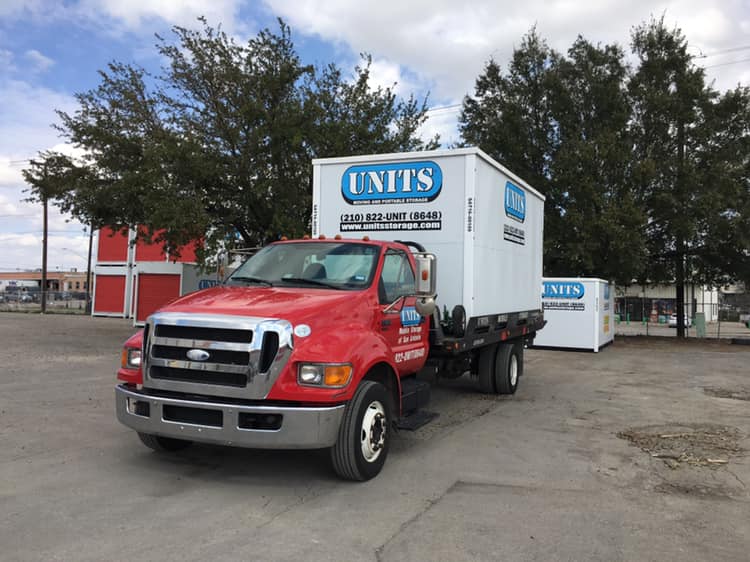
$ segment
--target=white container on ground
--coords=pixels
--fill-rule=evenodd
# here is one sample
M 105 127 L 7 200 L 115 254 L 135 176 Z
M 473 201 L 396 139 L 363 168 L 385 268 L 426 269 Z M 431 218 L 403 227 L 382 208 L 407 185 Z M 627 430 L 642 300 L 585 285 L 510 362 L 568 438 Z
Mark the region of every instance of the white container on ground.
M 534 346 L 598 351 L 602 347 L 614 341 L 614 285 L 605 280 L 597 278 L 557 278 L 545 277 L 542 281 L 541 294 L 544 317 L 547 323 L 543 330 L 538 332 L 534 342 Z
M 497 314 L 540 310 L 541 304 L 538 288 L 542 275 L 542 265 L 544 198 L 539 192 L 477 148 L 320 159 L 313 160 L 313 196 L 312 237 L 341 235 L 346 238 L 367 237 L 380 240 L 405 240 L 418 242 L 438 258 L 437 302 L 440 309 L 463 305 L 468 318 Z

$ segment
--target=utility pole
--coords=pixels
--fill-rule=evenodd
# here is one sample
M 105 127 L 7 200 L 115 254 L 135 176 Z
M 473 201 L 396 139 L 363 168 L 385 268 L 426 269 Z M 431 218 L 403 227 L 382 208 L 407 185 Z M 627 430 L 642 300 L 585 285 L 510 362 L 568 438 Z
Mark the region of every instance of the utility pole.
M 93 233 L 93 222 L 89 226 L 89 235 L 88 258 L 87 265 L 86 288 L 86 297 L 85 314 L 90 315 L 91 313 L 91 265 L 92 255 Z
M 47 256 L 48 234 L 48 221 L 47 166 L 46 161 L 43 168 L 43 185 L 41 194 L 43 206 L 43 237 L 42 260 L 41 303 L 41 314 L 46 313 L 47 297 Z

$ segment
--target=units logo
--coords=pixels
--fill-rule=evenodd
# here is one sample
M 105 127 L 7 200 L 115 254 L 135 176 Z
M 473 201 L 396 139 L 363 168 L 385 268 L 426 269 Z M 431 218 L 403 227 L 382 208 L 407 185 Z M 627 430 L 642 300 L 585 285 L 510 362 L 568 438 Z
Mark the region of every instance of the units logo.
M 542 298 L 567 299 L 581 299 L 584 295 L 585 291 L 583 283 L 577 282 L 565 282 L 545 281 L 543 284 Z
M 509 181 L 507 181 L 505 188 L 505 211 L 507 216 L 513 219 L 523 223 L 525 219 L 526 209 L 526 199 L 525 192 L 520 188 Z
M 406 327 L 411 326 L 418 326 L 421 322 L 421 316 L 414 307 L 404 307 L 401 312 L 401 322 L 402 326 Z
M 341 182 L 341 189 L 344 199 L 351 205 L 370 204 L 421 203 L 432 201 L 438 196 L 442 188 L 443 177 L 441 168 L 435 163 L 430 161 L 420 161 L 383 164 L 361 165 L 352 166 L 344 172 Z

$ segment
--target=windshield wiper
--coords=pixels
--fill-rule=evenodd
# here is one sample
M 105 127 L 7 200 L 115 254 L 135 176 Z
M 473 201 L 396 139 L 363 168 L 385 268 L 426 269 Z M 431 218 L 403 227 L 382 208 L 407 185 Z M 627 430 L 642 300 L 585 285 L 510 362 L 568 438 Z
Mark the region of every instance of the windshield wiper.
M 233 276 L 228 279 L 228 281 L 239 281 L 244 282 L 261 284 L 270 287 L 274 286 L 270 281 L 258 277 L 248 276 Z
M 337 290 L 341 290 L 340 286 L 318 280 L 298 277 L 285 277 L 280 279 L 281 281 L 286 282 L 298 283 L 307 284 L 324 287 Z

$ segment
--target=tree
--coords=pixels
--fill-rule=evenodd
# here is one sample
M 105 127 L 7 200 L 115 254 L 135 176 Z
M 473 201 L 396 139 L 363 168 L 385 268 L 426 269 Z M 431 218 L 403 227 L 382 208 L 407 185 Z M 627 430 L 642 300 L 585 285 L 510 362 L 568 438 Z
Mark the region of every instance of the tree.
M 43 208 L 42 272 L 41 287 L 41 312 L 46 313 L 47 297 L 47 262 L 48 240 L 48 208 L 49 202 L 59 196 L 65 189 L 65 185 L 61 181 L 60 171 L 65 165 L 64 158 L 48 152 L 40 154 L 40 159 L 30 161 L 29 167 L 22 172 L 25 180 L 30 186 L 28 190 L 30 196 L 27 201 L 41 203 Z
M 747 93 L 740 90 L 722 97 L 706 83 L 703 69 L 696 66 L 687 50 L 687 40 L 679 29 L 667 29 L 662 19 L 652 20 L 634 29 L 631 43 L 640 65 L 628 84 L 633 102 L 632 130 L 636 157 L 635 172 L 638 194 L 647 216 L 646 232 L 649 263 L 643 276 L 652 282 L 674 282 L 676 286 L 678 337 L 684 337 L 685 282 L 694 279 L 715 284 L 722 277 L 736 275 L 743 247 L 735 245 L 748 235 L 740 232 L 742 224 L 747 224 L 747 212 L 735 207 L 747 199 L 747 152 L 741 152 L 747 149 Z M 731 255 L 735 257 L 730 263 L 722 262 Z
M 549 252 L 545 263 L 547 275 L 566 275 L 603 277 L 627 285 L 643 267 L 645 250 L 642 233 L 643 215 L 632 192 L 631 173 L 631 139 L 626 128 L 630 117 L 630 105 L 625 84 L 628 71 L 622 49 L 615 45 L 596 46 L 579 36 L 568 51 L 567 56 L 559 58 L 555 67 L 556 87 L 551 94 L 559 144 L 550 167 L 553 191 L 560 201 L 553 225 L 558 227 L 551 232 L 553 252 Z
M 290 29 L 281 21 L 277 34 L 266 28 L 244 45 L 203 21 L 201 30 L 174 27 L 174 41 L 158 37 L 157 50 L 167 65 L 157 77 L 133 65 L 115 62 L 100 73 L 101 82 L 96 88 L 76 95 L 79 107 L 74 113 L 60 112 L 60 130 L 69 142 L 85 150 L 85 164 L 71 167 L 79 169 L 79 180 L 61 199 L 61 205 L 79 218 L 116 226 L 145 225 L 142 236 L 148 240 L 157 232 L 157 241 L 173 254 L 191 240 L 202 239 L 206 244 L 199 257 L 210 256 L 229 239 L 240 238 L 245 246 L 258 246 L 284 235 L 299 236 L 308 230 L 311 205 L 311 161 L 313 157 L 411 149 L 427 146 L 417 138 L 417 130 L 425 118 L 426 106 L 413 100 L 399 101 L 390 88 L 370 89 L 367 85 L 370 61 L 356 69 L 355 81 L 349 83 L 333 64 L 321 70 L 302 64 L 292 42 Z
M 459 122 L 463 143 L 477 146 L 518 174 L 533 186 L 547 194 L 551 187 L 549 165 L 553 158 L 557 143 L 556 123 L 552 111 L 551 93 L 554 89 L 555 77 L 552 69 L 559 56 L 532 29 L 523 39 L 519 48 L 514 51 L 507 74 L 503 75 L 498 63 L 491 59 L 476 82 L 475 95 L 465 97 Z
M 622 51 L 618 46 L 595 46 L 579 37 L 571 47 L 566 57 L 550 49 L 533 28 L 515 51 L 506 74 L 491 60 L 477 81 L 474 97 L 465 97 L 461 119 L 461 132 L 465 142 L 479 146 L 545 194 L 545 242 L 544 265 L 546 274 L 565 276 L 600 276 L 628 283 L 640 270 L 644 254 L 642 236 L 638 234 L 643 218 L 630 189 L 630 143 L 626 127 L 630 113 L 624 82 L 627 72 Z

